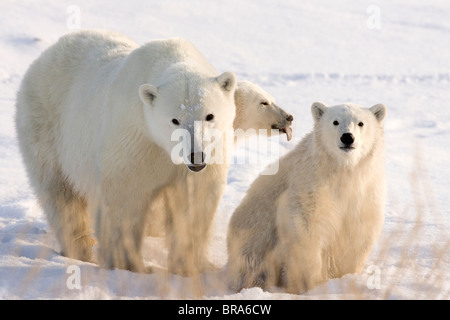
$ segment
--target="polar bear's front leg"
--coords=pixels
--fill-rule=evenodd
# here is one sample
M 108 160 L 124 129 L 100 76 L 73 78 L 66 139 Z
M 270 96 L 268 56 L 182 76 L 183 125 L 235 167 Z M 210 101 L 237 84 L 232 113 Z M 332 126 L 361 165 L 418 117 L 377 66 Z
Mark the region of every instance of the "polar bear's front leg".
M 135 197 L 129 196 L 118 196 L 112 201 L 102 200 L 97 209 L 96 234 L 99 242 L 98 255 L 98 262 L 102 267 L 110 269 L 118 268 L 138 272 L 145 272 L 145 269 L 141 252 L 142 248 L 145 221 L 146 201 L 142 200 L 138 201 Z
M 277 210 L 277 226 L 280 239 L 280 242 L 278 251 L 284 261 L 283 266 L 283 283 L 289 293 L 302 293 L 312 288 L 321 282 L 325 281 L 327 276 L 326 263 L 323 258 L 323 242 L 318 231 L 313 224 L 310 217 L 302 209 L 296 205 L 295 194 L 284 192 L 279 198 Z
M 296 294 L 301 294 L 311 289 L 320 283 L 325 281 L 326 279 L 323 274 L 324 263 L 320 247 L 308 241 L 302 244 L 294 244 L 286 251 L 287 257 L 284 267 L 284 283 L 288 292 Z
M 213 270 L 214 266 L 209 262 L 208 255 L 208 251 L 210 232 L 214 216 L 224 191 L 225 182 L 218 179 L 211 181 L 205 180 L 200 176 L 204 173 L 188 174 L 186 180 L 180 181 L 172 188 L 173 196 L 167 205 L 168 217 L 166 226 L 168 250 L 168 271 L 185 276 L 195 275 L 207 270 Z

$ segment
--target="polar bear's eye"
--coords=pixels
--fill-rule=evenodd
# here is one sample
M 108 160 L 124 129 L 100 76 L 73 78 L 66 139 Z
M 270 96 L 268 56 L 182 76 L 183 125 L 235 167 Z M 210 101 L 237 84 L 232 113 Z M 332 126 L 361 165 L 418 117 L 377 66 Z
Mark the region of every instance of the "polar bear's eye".
M 176 125 L 180 125 L 180 123 L 177 119 L 173 118 L 175 119 L 172 119 L 172 123 Z
M 268 106 L 270 104 L 266 101 L 262 101 L 261 104 L 265 106 Z
M 364 123 L 363 122 L 359 122 L 358 125 L 358 126 L 363 127 L 364 125 Z
M 337 126 L 338 124 L 339 126 L 339 123 L 336 119 L 333 123 L 333 125 Z
M 212 121 L 214 119 L 214 115 L 212 114 L 208 114 L 206 117 L 206 121 Z

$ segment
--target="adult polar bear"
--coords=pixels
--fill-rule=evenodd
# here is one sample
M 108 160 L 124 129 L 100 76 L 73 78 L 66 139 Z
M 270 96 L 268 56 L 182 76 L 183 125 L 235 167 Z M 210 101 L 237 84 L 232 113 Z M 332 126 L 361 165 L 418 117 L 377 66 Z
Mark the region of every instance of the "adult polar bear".
M 227 269 L 231 288 L 237 291 L 244 287 L 259 286 L 263 287 L 284 286 L 289 292 L 300 293 L 330 278 L 339 277 L 347 273 L 361 272 L 371 250 L 381 231 L 384 217 L 385 190 L 384 173 L 384 147 L 382 123 L 386 113 L 385 105 L 379 104 L 368 109 L 352 104 L 329 107 L 321 103 L 313 103 L 312 112 L 315 121 L 314 130 L 303 138 L 294 150 L 279 160 L 279 172 L 274 176 L 260 176 L 252 184 L 242 202 L 231 217 L 228 233 L 228 262 Z
M 233 123 L 233 127 L 235 131 L 235 142 L 246 137 L 262 133 L 270 135 L 275 134 L 286 134 L 287 140 L 291 140 L 292 136 L 292 130 L 291 125 L 294 117 L 288 113 L 277 104 L 273 96 L 254 83 L 243 80 L 237 82 L 235 93 L 236 116 Z M 150 236 L 157 237 L 165 236 L 166 223 L 171 223 L 170 219 L 166 219 L 168 215 L 167 211 L 170 210 L 171 196 L 170 192 L 166 194 L 161 191 L 153 200 L 148 212 L 149 222 L 146 234 Z
M 171 214 L 172 224 L 168 233 L 169 243 L 168 268 L 171 272 L 187 275 L 199 272 L 208 267 L 207 248 L 210 226 L 226 185 L 228 167 L 227 163 L 204 165 L 204 149 L 199 148 L 203 133 L 216 128 L 220 132 L 232 129 L 235 114 L 234 95 L 236 80 L 234 73 L 226 72 L 220 75 L 191 43 L 182 39 L 155 40 L 141 46 L 122 35 L 106 31 L 91 31 L 69 33 L 47 50 L 31 65 L 23 80 L 17 99 L 16 124 L 20 147 L 31 184 L 65 255 L 82 260 L 91 260 L 93 241 L 89 219 L 94 223 L 96 236 L 99 242 L 98 261 L 103 267 L 145 271 L 141 251 L 146 211 L 155 194 L 164 189 L 172 192 L 177 211 Z M 191 139 L 183 139 L 191 153 L 180 155 L 171 151 L 181 143 L 171 139 L 173 131 L 179 127 L 190 133 Z M 212 147 L 208 142 L 203 141 L 203 148 Z M 185 160 L 187 165 L 174 165 Z

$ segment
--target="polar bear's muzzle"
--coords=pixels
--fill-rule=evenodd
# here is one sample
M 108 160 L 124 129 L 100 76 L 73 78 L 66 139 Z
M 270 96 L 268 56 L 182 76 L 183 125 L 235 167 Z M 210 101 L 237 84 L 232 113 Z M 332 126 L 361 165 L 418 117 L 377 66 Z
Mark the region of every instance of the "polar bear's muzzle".
M 198 172 L 202 170 L 206 167 L 205 158 L 206 158 L 204 153 L 202 152 L 192 152 L 189 158 L 190 164 L 187 164 L 188 169 L 193 172 Z
M 198 172 L 202 170 L 206 167 L 206 163 L 199 165 L 187 165 L 188 169 L 193 172 Z
M 344 133 L 340 138 L 340 140 L 342 144 L 342 146 L 340 146 L 340 149 L 346 152 L 352 151 L 355 147 L 354 144 L 355 138 L 352 133 Z
M 288 142 L 289 141 L 290 141 L 292 137 L 292 129 L 291 127 L 293 119 L 293 116 L 289 114 L 285 114 L 285 117 L 280 123 L 274 124 L 271 126 L 272 129 L 277 130 L 277 129 L 282 133 L 286 134 Z

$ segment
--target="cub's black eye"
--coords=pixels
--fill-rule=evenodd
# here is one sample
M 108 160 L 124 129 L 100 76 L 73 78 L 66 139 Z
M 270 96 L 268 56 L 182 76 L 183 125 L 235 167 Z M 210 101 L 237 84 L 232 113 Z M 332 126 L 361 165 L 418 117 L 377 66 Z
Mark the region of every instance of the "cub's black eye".
M 176 118 L 172 119 L 172 123 L 175 125 L 180 125 L 180 122 L 176 119 L 174 119 Z
M 363 127 L 364 125 L 364 123 L 363 122 L 359 122 L 358 125 L 358 126 Z
M 212 114 L 208 114 L 206 117 L 206 121 L 212 121 L 214 119 L 214 115 Z
M 333 123 L 333 125 L 337 126 L 338 124 L 339 126 L 339 123 L 336 119 Z
M 261 104 L 265 106 L 268 106 L 269 104 L 270 103 L 266 101 L 262 101 Z

